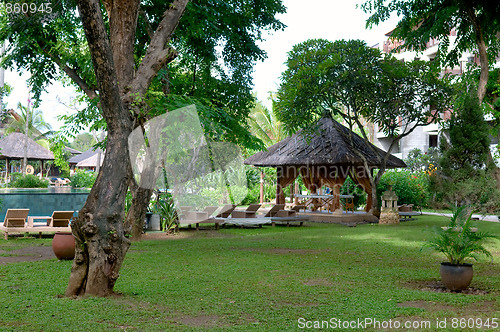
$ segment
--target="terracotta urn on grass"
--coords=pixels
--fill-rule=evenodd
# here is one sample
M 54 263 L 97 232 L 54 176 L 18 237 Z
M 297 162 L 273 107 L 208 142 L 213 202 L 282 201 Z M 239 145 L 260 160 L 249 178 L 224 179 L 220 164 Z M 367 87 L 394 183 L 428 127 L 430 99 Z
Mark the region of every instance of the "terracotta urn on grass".
M 459 264 L 452 264 L 448 262 L 441 263 L 440 271 L 441 279 L 446 288 L 453 290 L 463 290 L 468 288 L 472 280 L 473 276 L 473 268 L 472 264 L 468 264 L 466 263 L 458 265 Z
M 492 257 L 491 253 L 481 244 L 488 238 L 498 238 L 497 236 L 486 232 L 479 232 L 477 227 L 473 227 L 472 211 L 468 212 L 466 207 L 464 206 L 455 210 L 447 227 L 436 227 L 435 231 L 436 235 L 428 240 L 426 246 L 444 254 L 448 258 L 448 262 L 441 263 L 440 271 L 441 279 L 445 287 L 454 291 L 460 291 L 468 288 L 473 277 L 473 268 L 472 264 L 465 263 L 465 259 L 472 258 L 476 259 L 476 254 L 483 254 L 489 257 Z
M 75 240 L 73 234 L 70 232 L 56 232 L 53 239 L 52 243 L 52 247 L 55 255 L 59 260 L 70 260 L 74 259 L 75 253 Z

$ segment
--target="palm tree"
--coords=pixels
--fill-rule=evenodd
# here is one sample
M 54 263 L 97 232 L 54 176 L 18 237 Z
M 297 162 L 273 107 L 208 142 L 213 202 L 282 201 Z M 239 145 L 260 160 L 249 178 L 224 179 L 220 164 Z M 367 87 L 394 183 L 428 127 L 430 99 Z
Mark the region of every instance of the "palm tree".
M 270 110 L 264 106 L 258 99 L 254 108 L 250 113 L 248 120 L 248 123 L 250 127 L 250 131 L 256 136 L 262 140 L 267 148 L 282 140 L 287 137 L 283 124 L 278 120 L 276 115 L 272 109 Z M 263 203 L 264 199 L 264 172 L 261 168 L 260 197 L 260 202 Z M 269 98 L 270 98 L 274 107 L 275 102 L 271 93 Z M 272 182 L 268 185 L 274 185 Z
M 34 109 L 29 112 L 28 123 L 26 127 L 26 120 L 28 111 L 26 107 L 19 103 L 18 108 L 20 111 L 20 115 L 12 110 L 8 111 L 7 127 L 4 133 L 7 135 L 13 132 L 20 132 L 27 135 L 27 136 L 48 149 L 49 147 L 49 142 L 47 138 L 52 134 L 52 126 L 44 120 L 42 112 L 38 109 Z M 27 127 L 27 133 L 25 132 Z
M 263 105 L 260 101 L 257 101 L 255 107 L 251 112 L 249 116 L 248 122 L 252 133 L 263 141 L 267 148 L 268 147 L 280 141 L 286 137 L 283 125 L 277 118 L 273 110 L 270 110 Z M 272 95 L 270 97 L 272 100 Z M 273 104 L 274 106 L 274 99 Z

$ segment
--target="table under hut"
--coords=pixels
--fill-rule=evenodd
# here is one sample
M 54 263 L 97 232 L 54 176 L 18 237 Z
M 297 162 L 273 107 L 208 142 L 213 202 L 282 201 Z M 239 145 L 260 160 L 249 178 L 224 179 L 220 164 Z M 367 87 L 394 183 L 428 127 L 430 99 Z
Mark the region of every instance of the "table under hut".
M 277 173 L 276 204 L 285 204 L 285 198 L 283 189 L 292 184 L 299 175 L 307 189 L 315 196 L 323 186 L 331 188 L 332 199 L 330 205 L 329 210 L 342 213 L 340 198 L 340 190 L 348 176 L 367 193 L 366 212 L 371 212 L 372 204 L 372 187 L 368 172 L 372 174 L 375 168 L 379 168 L 386 152 L 366 141 L 354 132 L 350 136 L 350 130 L 333 119 L 326 117 L 319 120 L 312 130 L 301 130 L 268 148 L 268 150 L 259 152 L 245 160 L 245 164 L 261 167 L 276 167 Z M 390 154 L 386 163 L 386 169 L 407 167 L 402 160 Z M 368 169 L 364 166 L 364 160 L 359 154 L 360 152 L 367 161 Z

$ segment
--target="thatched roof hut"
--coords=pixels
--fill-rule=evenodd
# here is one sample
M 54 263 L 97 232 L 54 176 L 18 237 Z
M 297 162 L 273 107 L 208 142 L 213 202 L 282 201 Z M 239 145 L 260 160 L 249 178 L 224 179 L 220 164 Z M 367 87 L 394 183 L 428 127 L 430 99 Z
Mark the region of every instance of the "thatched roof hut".
M 97 157 L 98 153 L 101 153 L 101 165 L 104 158 L 104 154 L 101 149 L 98 148 L 94 150 L 94 148 L 90 148 L 90 149 L 72 157 L 69 160 L 70 167 L 97 167 Z
M 98 153 L 95 153 L 95 154 L 83 160 L 79 161 L 76 165 L 76 167 L 97 167 L 98 161 L 98 159 L 100 159 L 100 165 L 101 167 L 103 162 L 104 156 L 104 154 L 101 154 L 100 158 L 98 155 Z
M 0 159 L 6 159 L 6 169 L 5 178 L 7 179 L 9 175 L 9 160 L 17 160 L 24 159 L 24 150 L 26 140 L 27 142 L 27 160 L 41 160 L 41 169 L 44 169 L 43 163 L 47 160 L 54 160 L 54 156 L 52 152 L 39 144 L 24 134 L 19 132 L 14 132 L 0 139 Z
M 323 118 L 317 122 L 318 129 L 312 134 L 303 134 L 302 130 L 268 148 L 268 151 L 262 151 L 257 153 L 245 160 L 245 164 L 257 166 L 277 167 L 279 166 L 330 165 L 363 166 L 363 160 L 354 150 L 353 146 L 364 155 L 368 162 L 368 166 L 380 167 L 380 158 L 384 157 L 386 152 L 370 143 L 371 147 L 357 134 L 353 132 L 353 144 L 351 144 L 349 134 L 349 129 L 334 120 L 330 118 Z M 387 162 L 387 168 L 391 168 L 406 167 L 406 164 L 398 158 L 391 155 Z M 373 149 L 379 154 L 378 158 Z
M 14 132 L 0 139 L 0 159 L 24 159 L 24 149 L 25 139 L 27 139 L 27 159 L 32 160 L 54 160 L 54 156 L 52 152 L 44 147 L 40 145 L 33 140 L 22 133 L 18 132 Z
M 367 171 L 371 172 L 375 168 L 379 168 L 386 152 L 367 142 L 354 132 L 351 140 L 350 130 L 331 118 L 321 118 L 316 125 L 317 129 L 310 133 L 300 131 L 268 148 L 268 151 L 261 151 L 245 160 L 245 164 L 257 166 L 276 167 L 278 171 L 277 203 L 284 203 L 284 195 L 282 189 L 290 184 L 300 175 L 307 188 L 314 193 L 324 185 L 332 188 L 334 194 L 340 195 L 340 189 L 348 175 L 356 183 L 363 187 L 368 194 L 367 209 L 371 208 L 372 197 L 370 180 Z M 393 168 L 406 167 L 406 163 L 390 154 L 386 164 L 386 168 Z M 359 156 L 360 152 L 368 162 L 369 171 L 364 166 L 363 159 Z M 339 200 L 338 196 L 333 204 L 339 207 Z

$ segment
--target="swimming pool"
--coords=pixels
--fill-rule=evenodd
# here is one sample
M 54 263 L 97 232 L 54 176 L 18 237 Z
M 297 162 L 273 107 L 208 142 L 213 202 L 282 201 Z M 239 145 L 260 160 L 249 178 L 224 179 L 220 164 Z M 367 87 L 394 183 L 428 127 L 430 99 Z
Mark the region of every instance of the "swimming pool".
M 0 189 L 1 210 L 0 211 L 0 222 L 3 222 L 7 209 L 22 209 L 30 208 L 29 216 L 50 216 L 54 210 L 65 211 L 79 211 L 83 206 L 89 194 L 90 189 L 77 189 L 69 187 L 51 187 L 44 189 L 12 188 Z

